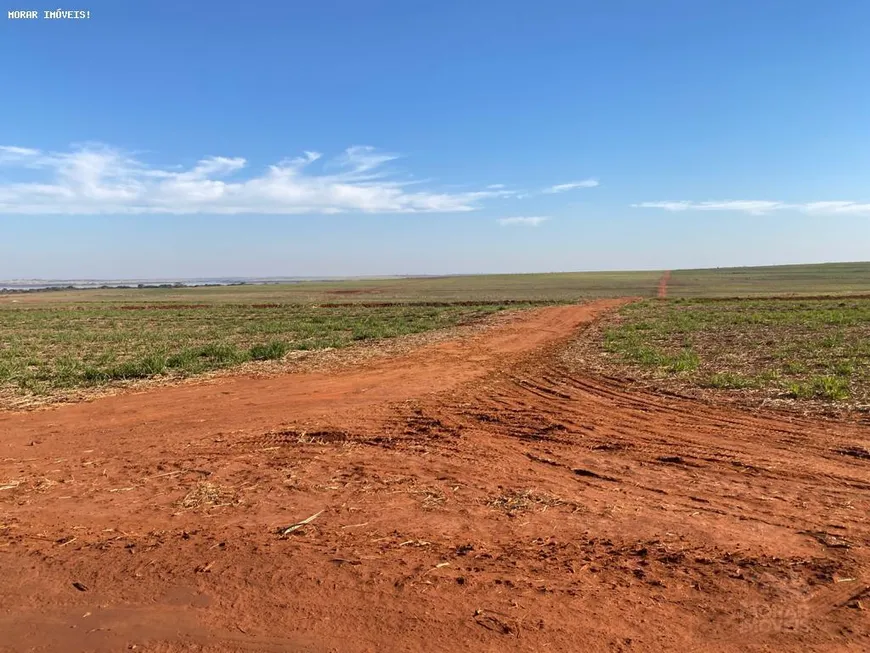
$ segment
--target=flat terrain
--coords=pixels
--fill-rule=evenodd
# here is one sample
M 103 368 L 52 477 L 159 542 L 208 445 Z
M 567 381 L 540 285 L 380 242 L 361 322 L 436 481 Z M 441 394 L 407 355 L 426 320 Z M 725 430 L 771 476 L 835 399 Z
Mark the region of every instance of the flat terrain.
M 771 268 L 396 279 L 207 288 L 111 289 L 0 295 L 0 633 L 0 652 L 13 651 L 495 651 L 624 651 L 870 651 L 870 428 L 867 421 L 870 263 Z M 21 411 L 63 399 L 68 405 Z
M 751 404 L 821 411 L 854 410 L 870 420 L 870 298 L 843 298 L 830 299 L 655 300 L 633 303 L 595 325 L 595 336 L 574 347 L 575 358 L 584 369 L 595 369 L 604 374 L 645 380 L 672 391 L 740 400 Z
M 244 375 L 109 397 L 33 413 L 0 413 L 0 575 L 3 579 L 0 650 L 299 651 L 574 651 L 865 651 L 870 649 L 870 429 L 852 420 L 820 419 L 734 408 L 646 392 L 565 362 L 566 347 L 595 333 L 590 326 L 626 301 L 599 300 L 507 313 L 497 325 L 341 370 L 254 378 Z
M 704 269 L 700 270 L 674 270 L 668 281 L 668 297 L 746 297 L 766 295 L 839 295 L 859 293 L 870 294 L 870 262 L 854 263 L 830 263 L 826 264 Z
M 197 303 L 277 303 L 284 304 L 357 303 L 366 304 L 392 302 L 470 302 L 485 303 L 506 301 L 559 301 L 574 302 L 581 298 L 624 296 L 653 296 L 661 271 L 630 271 L 626 272 L 581 272 L 559 273 L 425 277 L 415 278 L 379 278 L 333 281 L 214 287 L 68 290 L 45 292 L 0 294 L 0 305 L 7 303 L 26 304 L 99 302 L 118 303 L 151 303 L 156 302 Z
M 367 344 L 379 348 L 390 339 L 419 342 L 409 336 L 439 332 L 438 338 L 450 327 L 484 324 L 494 313 L 556 303 L 568 303 L 599 296 L 652 295 L 661 273 L 653 271 L 379 279 L 189 288 L 113 288 L 0 294 L 0 409 L 33 408 L 56 402 L 81 400 L 126 388 L 163 385 L 221 370 L 242 368 L 245 373 L 278 372 L 275 360 L 297 369 L 306 352 L 339 349 Z
M 241 368 L 247 373 L 278 370 L 275 365 L 262 365 L 264 361 L 292 362 L 296 370 L 304 352 L 338 349 L 362 343 L 380 343 L 393 338 L 435 332 L 460 325 L 483 324 L 494 313 L 556 303 L 573 303 L 599 297 L 708 297 L 833 294 L 852 299 L 870 292 L 870 263 L 840 263 L 835 264 L 679 271 L 601 272 L 376 279 L 192 288 L 113 288 L 0 294 L 0 409 L 36 407 L 60 401 L 80 400 L 125 388 L 165 384 L 221 370 Z
M 170 303 L 125 304 L 90 302 L 76 304 L 62 303 L 0 306 L 0 407 L 24 407 L 84 397 L 111 387 L 122 387 L 145 380 L 163 383 L 252 362 L 283 360 L 302 353 L 422 333 L 479 321 L 508 307 L 502 304 L 442 305 L 398 305 L 371 307 L 355 304 L 329 305 L 279 304 Z
M 407 278 L 376 278 L 336 281 L 214 287 L 68 290 L 45 292 L 0 294 L 0 306 L 11 305 L 17 306 L 95 303 L 122 304 L 143 303 L 220 304 L 286 304 L 428 302 L 453 302 L 496 303 L 506 301 L 540 301 L 575 302 L 581 299 L 616 297 L 656 297 L 663 271 L 616 271 L 612 272 L 576 272 L 533 274 L 477 275 Z M 668 275 L 667 292 L 670 297 L 806 295 L 870 293 L 870 262 L 783 266 L 674 270 Z

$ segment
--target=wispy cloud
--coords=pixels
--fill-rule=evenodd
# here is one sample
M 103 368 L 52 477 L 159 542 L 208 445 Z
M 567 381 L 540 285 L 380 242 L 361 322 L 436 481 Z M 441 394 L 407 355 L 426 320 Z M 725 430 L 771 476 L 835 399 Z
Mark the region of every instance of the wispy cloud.
M 0 163 L 20 161 L 30 157 L 38 156 L 40 154 L 38 150 L 12 146 L 0 146 Z
M 498 219 L 499 224 L 503 226 L 510 226 L 512 225 L 536 227 L 545 221 L 549 220 L 549 217 L 539 216 L 532 216 L 528 217 L 507 217 Z
M 46 152 L 24 147 L 0 146 L 0 166 L 37 180 L 9 182 L 0 177 L 0 213 L 11 214 L 285 214 L 462 212 L 476 210 L 485 199 L 516 197 L 518 193 L 498 185 L 475 191 L 451 192 L 420 190 L 420 182 L 413 182 L 397 174 L 389 165 L 399 157 L 368 146 L 349 147 L 340 155 L 324 162 L 320 153 L 309 151 L 298 157 L 281 161 L 258 173 L 244 175 L 249 163 L 241 157 L 207 156 L 188 169 L 175 166 L 152 166 L 116 148 L 99 144 L 89 144 L 61 152 Z
M 756 215 L 762 215 L 778 211 L 789 210 L 820 215 L 845 214 L 856 215 L 870 215 L 870 203 L 863 203 L 851 201 L 820 201 L 804 203 L 790 203 L 778 201 L 758 200 L 727 200 L 725 201 L 705 201 L 701 202 L 685 201 L 668 201 L 644 202 L 631 205 L 635 208 L 652 208 L 675 212 L 684 211 L 725 211 L 740 212 Z
M 581 188 L 590 188 L 597 187 L 600 183 L 594 179 L 587 179 L 580 181 L 572 182 L 554 185 L 547 188 L 542 191 L 544 193 L 551 194 L 560 193 Z
M 850 201 L 817 201 L 802 205 L 801 209 L 809 213 L 836 214 L 851 214 L 870 215 L 870 203 L 862 203 Z

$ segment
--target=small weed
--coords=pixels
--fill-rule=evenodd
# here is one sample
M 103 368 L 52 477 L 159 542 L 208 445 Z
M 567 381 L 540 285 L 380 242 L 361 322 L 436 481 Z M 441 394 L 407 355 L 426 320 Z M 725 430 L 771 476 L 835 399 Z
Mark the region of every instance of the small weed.
M 637 362 L 642 365 L 649 366 L 659 366 L 665 358 L 663 354 L 649 347 L 639 347 L 636 349 L 629 351 L 630 356 Z
M 800 361 L 789 360 L 784 363 L 783 368 L 784 372 L 791 375 L 797 374 L 801 374 L 806 373 L 808 368 L 806 364 Z
M 806 382 L 794 382 L 789 384 L 788 389 L 788 394 L 794 398 L 803 399 L 824 399 L 834 401 L 842 401 L 848 399 L 850 394 L 848 382 L 841 378 L 830 376 L 814 377 Z
M 274 341 L 267 344 L 260 344 L 252 346 L 249 350 L 249 356 L 251 360 L 276 360 L 284 357 L 291 348 L 286 342 L 280 341 Z
M 700 360 L 696 353 L 688 349 L 684 349 L 679 355 L 670 358 L 668 365 L 668 370 L 675 373 L 684 372 L 690 372 L 695 370 L 699 366 Z

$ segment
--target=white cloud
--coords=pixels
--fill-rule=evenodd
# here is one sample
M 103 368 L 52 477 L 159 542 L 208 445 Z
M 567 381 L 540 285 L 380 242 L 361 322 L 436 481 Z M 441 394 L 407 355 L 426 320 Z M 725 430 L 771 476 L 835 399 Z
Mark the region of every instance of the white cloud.
M 34 181 L 5 181 L 0 175 L 0 214 L 300 214 L 360 212 L 400 213 L 435 212 L 460 212 L 476 210 L 483 200 L 516 196 L 516 192 L 499 185 L 482 190 L 450 193 L 433 190 L 407 190 L 414 182 L 403 180 L 385 166 L 399 157 L 368 146 L 349 147 L 339 156 L 325 162 L 319 171 L 312 171 L 310 166 L 322 158 L 320 153 L 307 151 L 303 156 L 278 162 L 260 173 L 241 176 L 248 165 L 244 158 L 215 156 L 204 157 L 186 171 L 176 166 L 155 167 L 115 148 L 98 144 L 89 144 L 61 152 L 46 152 L 24 147 L 0 146 L 0 167 L 41 177 Z
M 861 203 L 849 201 L 818 201 L 802 205 L 802 210 L 808 213 L 829 214 L 865 214 L 870 215 L 870 203 Z
M 499 224 L 503 226 L 517 225 L 522 226 L 530 226 L 534 227 L 538 226 L 543 222 L 549 220 L 549 217 L 537 216 L 533 216 L 529 217 L 507 217 L 498 219 Z
M 559 184 L 551 186 L 543 190 L 542 193 L 552 194 L 564 192 L 581 188 L 588 188 L 597 187 L 600 183 L 594 179 L 587 179 L 581 181 Z
M 0 146 L 0 163 L 13 162 L 23 160 L 29 157 L 37 156 L 40 152 L 32 149 L 13 146 Z
M 754 215 L 762 215 L 776 211 L 791 210 L 812 214 L 825 215 L 837 214 L 870 215 L 870 203 L 861 203 L 850 201 L 821 201 L 805 203 L 789 203 L 778 201 L 756 200 L 729 200 L 725 201 L 705 201 L 701 202 L 683 201 L 671 201 L 645 202 L 631 205 L 635 208 L 655 208 L 670 211 L 733 211 L 742 212 Z

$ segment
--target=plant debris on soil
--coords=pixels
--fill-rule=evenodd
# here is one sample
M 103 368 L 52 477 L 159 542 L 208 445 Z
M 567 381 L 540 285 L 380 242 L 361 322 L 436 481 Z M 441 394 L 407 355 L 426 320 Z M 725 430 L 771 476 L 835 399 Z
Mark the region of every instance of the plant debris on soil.
M 235 504 L 237 500 L 236 492 L 230 488 L 214 483 L 204 481 L 196 484 L 182 499 L 179 504 L 183 509 L 193 509 L 197 508 L 227 506 Z
M 131 311 L 124 306 L 65 305 L 35 308 L 0 307 L 0 409 L 23 409 L 111 394 L 125 388 L 141 388 L 177 383 L 186 379 L 209 377 L 224 371 L 263 374 L 313 367 L 343 359 L 354 362 L 377 355 L 382 348 L 387 356 L 426 342 L 457 336 L 455 329 L 483 327 L 502 315 L 533 306 L 518 302 L 510 304 L 416 305 L 390 305 L 385 307 L 276 305 L 264 309 L 240 305 L 164 305 L 160 311 Z M 351 349 L 348 355 L 321 354 Z
M 599 324 L 566 352 L 565 359 L 603 374 L 644 381 L 659 388 L 683 394 L 723 398 L 753 404 L 830 414 L 847 411 L 870 412 L 870 298 L 830 298 L 826 299 L 706 300 L 651 300 L 632 304 Z
M 544 510 L 550 507 L 556 507 L 570 504 L 570 502 L 549 494 L 536 492 L 530 489 L 525 490 L 512 490 L 487 500 L 487 505 L 505 512 L 511 515 L 535 509 Z

